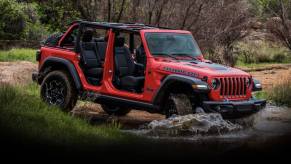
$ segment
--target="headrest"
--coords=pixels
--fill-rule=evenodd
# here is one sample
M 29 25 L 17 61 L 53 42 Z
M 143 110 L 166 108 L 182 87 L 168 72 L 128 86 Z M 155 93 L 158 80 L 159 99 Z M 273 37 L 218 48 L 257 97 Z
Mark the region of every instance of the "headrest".
M 83 34 L 82 41 L 85 42 L 91 42 L 93 37 L 93 31 L 91 30 L 86 30 Z
M 118 47 L 123 47 L 125 43 L 125 38 L 123 37 L 117 37 L 115 40 L 115 46 Z

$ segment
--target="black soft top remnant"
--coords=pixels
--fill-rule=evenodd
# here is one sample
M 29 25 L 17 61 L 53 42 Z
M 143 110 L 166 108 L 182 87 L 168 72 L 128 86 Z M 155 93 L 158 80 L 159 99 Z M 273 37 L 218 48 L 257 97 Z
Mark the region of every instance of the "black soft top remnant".
M 141 30 L 148 29 L 171 29 L 171 28 L 156 26 L 148 25 L 137 23 L 121 23 L 103 22 L 92 22 L 79 20 L 71 23 L 71 25 L 76 23 L 80 25 L 91 26 L 100 27 L 98 28 L 107 29 L 112 29 L 121 31 L 138 32 Z

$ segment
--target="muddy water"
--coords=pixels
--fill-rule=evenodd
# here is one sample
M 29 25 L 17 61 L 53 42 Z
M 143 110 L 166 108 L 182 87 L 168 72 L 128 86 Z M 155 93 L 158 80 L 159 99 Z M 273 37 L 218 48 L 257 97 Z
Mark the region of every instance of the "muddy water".
M 143 136 L 150 138 L 182 140 L 195 141 L 207 140 L 218 141 L 230 141 L 234 142 L 237 141 L 250 140 L 254 141 L 258 140 L 263 140 L 274 137 L 279 136 L 283 136 L 291 133 L 291 109 L 284 107 L 279 107 L 269 104 L 260 112 L 248 118 L 237 120 L 227 121 L 229 120 L 223 120 L 221 116 L 217 114 L 197 114 L 184 116 L 174 117 L 165 120 L 153 121 L 140 127 L 139 129 L 129 130 L 124 130 L 125 132 Z

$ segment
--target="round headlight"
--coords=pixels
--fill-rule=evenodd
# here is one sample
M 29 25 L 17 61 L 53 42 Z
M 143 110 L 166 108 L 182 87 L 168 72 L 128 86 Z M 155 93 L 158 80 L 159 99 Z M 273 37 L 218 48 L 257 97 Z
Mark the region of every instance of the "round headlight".
M 213 89 L 217 89 L 219 87 L 220 83 L 218 79 L 212 79 L 211 84 L 211 85 Z

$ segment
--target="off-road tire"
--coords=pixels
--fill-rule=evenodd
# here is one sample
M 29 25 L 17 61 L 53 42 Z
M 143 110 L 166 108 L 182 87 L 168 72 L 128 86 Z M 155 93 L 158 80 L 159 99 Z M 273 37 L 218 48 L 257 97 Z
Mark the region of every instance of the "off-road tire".
M 193 106 L 191 100 L 187 94 L 179 93 L 170 93 L 167 99 L 167 100 L 164 105 L 165 115 L 166 113 L 166 118 L 168 118 L 172 116 L 173 115 L 181 115 L 193 114 Z
M 131 109 L 118 106 L 114 105 L 105 104 L 101 104 L 102 109 L 108 114 L 111 115 L 119 116 L 123 116 L 127 114 L 131 111 Z
M 78 97 L 77 93 L 76 88 L 72 80 L 66 71 L 60 70 L 56 70 L 58 71 L 53 71 L 47 74 L 43 81 L 42 81 L 40 93 L 43 101 L 50 105 L 53 105 L 59 107 L 63 111 L 68 112 L 72 110 L 76 104 Z

